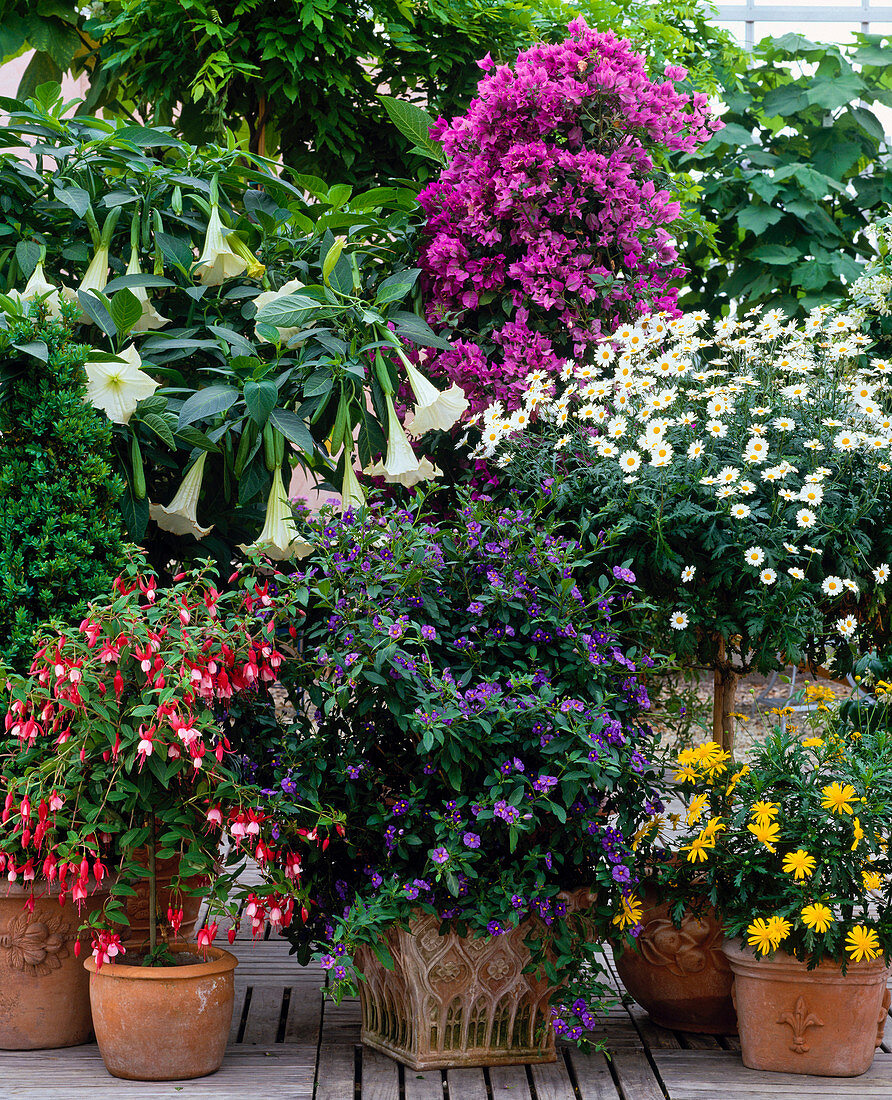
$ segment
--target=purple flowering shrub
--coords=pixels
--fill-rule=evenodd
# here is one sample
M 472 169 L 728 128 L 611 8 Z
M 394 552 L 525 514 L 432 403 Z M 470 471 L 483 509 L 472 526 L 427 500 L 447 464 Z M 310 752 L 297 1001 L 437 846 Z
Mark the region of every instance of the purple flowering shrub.
M 578 980 L 581 964 L 598 950 L 588 940 L 592 921 L 608 926 L 639 878 L 631 840 L 660 802 L 649 757 L 654 737 L 646 722 L 649 700 L 639 671 L 653 663 L 622 648 L 615 629 L 633 601 L 633 574 L 582 553 L 578 544 L 558 536 L 547 517 L 481 500 L 463 502 L 449 518 L 435 523 L 419 497 L 413 510 L 379 503 L 359 514 L 322 513 L 309 536 L 320 549 L 293 577 L 278 576 L 278 604 L 303 612 L 300 652 L 286 669 L 295 715 L 284 739 L 278 780 L 281 803 L 323 804 L 345 814 L 346 834 L 305 867 L 313 906 L 308 924 L 289 934 L 304 959 L 320 954 L 340 990 L 349 982 L 355 946 L 367 943 L 384 956 L 383 932 L 419 910 L 437 914 L 461 932 L 496 935 L 528 918 L 530 938 L 554 981 Z M 556 1026 L 573 1037 L 583 1033 L 605 988 L 578 982 Z M 585 919 L 568 912 L 560 892 L 588 886 L 598 899 Z
M 483 78 L 465 115 L 437 122 L 430 135 L 441 140 L 449 162 L 436 181 L 420 192 L 419 201 L 427 216 L 427 239 L 419 261 L 427 277 L 431 323 L 450 323 L 456 331 L 451 349 L 437 354 L 431 372 L 461 384 L 475 413 L 497 399 L 514 408 L 528 372 L 540 368 L 555 376 L 570 357 L 583 358 L 602 334 L 646 311 L 675 308 L 677 291 L 669 282 L 681 273 L 669 228 L 681 213 L 660 166 L 668 150 L 691 151 L 723 126 L 707 109 L 705 94 L 690 96 L 677 91 L 673 82 L 685 78 L 685 69 L 668 66 L 662 83 L 650 80 L 641 56 L 615 34 L 592 31 L 581 18 L 569 24 L 570 38 L 559 44 L 539 44 L 519 54 L 514 66 L 500 65 Z

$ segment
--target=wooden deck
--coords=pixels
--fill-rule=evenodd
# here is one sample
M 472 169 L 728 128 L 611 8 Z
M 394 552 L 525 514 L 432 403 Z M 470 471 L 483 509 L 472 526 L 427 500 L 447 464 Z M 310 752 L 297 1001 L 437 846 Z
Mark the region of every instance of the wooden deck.
M 359 1003 L 323 1003 L 318 969 L 301 969 L 288 955 L 287 944 L 278 938 L 256 941 L 237 940 L 234 949 L 241 961 L 236 974 L 236 1008 L 226 1062 L 216 1075 L 197 1081 L 144 1084 L 116 1080 L 107 1075 L 95 1045 L 45 1052 L 0 1052 L 0 1100 L 23 1097 L 29 1100 L 159 1100 L 180 1097 L 212 1097 L 218 1100 L 447 1100 L 736 1100 L 810 1100 L 814 1097 L 892 1099 L 892 1054 L 883 1049 L 866 1075 L 848 1080 L 756 1073 L 742 1067 L 735 1037 L 717 1038 L 673 1033 L 654 1026 L 636 1005 L 614 1008 L 605 1031 L 612 1056 L 586 1055 L 564 1047 L 556 1065 L 459 1070 L 419 1074 L 359 1045 Z

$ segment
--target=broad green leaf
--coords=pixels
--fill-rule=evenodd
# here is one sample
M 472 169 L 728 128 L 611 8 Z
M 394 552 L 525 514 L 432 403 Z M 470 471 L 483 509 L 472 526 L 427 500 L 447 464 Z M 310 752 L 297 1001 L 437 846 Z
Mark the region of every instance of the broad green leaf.
M 337 209 L 348 202 L 352 194 L 353 188 L 347 184 L 336 184 L 328 191 L 327 202 Z
M 322 266 L 322 272 L 323 282 L 328 284 L 330 276 L 336 265 L 346 243 L 346 239 L 342 237 L 337 237 L 334 241 L 325 256 Z
M 198 420 L 216 415 L 229 409 L 239 399 L 239 392 L 235 387 L 223 385 L 214 385 L 199 391 L 185 401 L 180 411 L 178 423 L 178 431 Z
M 312 435 L 303 420 L 294 413 L 284 409 L 276 408 L 270 413 L 269 421 L 287 440 L 300 448 L 304 453 L 311 454 L 316 450 Z
M 219 453 L 220 449 L 213 441 L 210 437 L 193 426 L 178 427 L 175 434 L 177 439 L 179 439 L 186 443 L 191 447 L 196 447 L 212 453 Z
M 836 75 L 832 79 L 824 78 L 815 78 L 809 87 L 806 94 L 808 103 L 822 107 L 828 110 L 833 110 L 860 98 L 866 87 L 865 83 L 853 72 L 844 72 Z
M 64 187 L 57 184 L 54 191 L 55 198 L 71 209 L 77 215 L 82 218 L 90 207 L 90 197 L 88 192 L 80 187 L 72 186 Z
M 765 263 L 778 265 L 792 263 L 802 259 L 802 254 L 798 249 L 788 246 L 777 244 L 766 244 L 756 248 L 747 255 L 752 258 L 758 259 Z
M 47 344 L 41 340 L 37 340 L 22 344 L 17 343 L 12 346 L 24 354 L 38 359 L 44 363 L 48 363 L 49 353 Z
M 105 288 L 105 293 L 108 295 L 124 288 L 152 288 L 171 287 L 176 285 L 173 281 L 165 277 L 144 273 L 119 276 L 109 281 Z
M 737 215 L 737 222 L 741 227 L 758 235 L 771 225 L 776 224 L 783 216 L 783 211 L 767 205 L 750 205 Z
M 122 495 L 120 506 L 125 525 L 132 540 L 137 543 L 141 541 L 145 534 L 149 518 L 149 503 L 147 498 L 139 499 L 134 498 L 129 488 Z
M 849 112 L 862 129 L 877 141 L 885 141 L 885 128 L 877 116 L 871 111 L 865 107 L 859 106 L 849 106 Z M 892 50 L 889 50 L 890 55 L 892 55 Z
M 123 288 L 114 295 L 110 303 L 109 313 L 119 335 L 127 335 L 142 315 L 142 305 L 130 289 Z
M 304 295 L 295 293 L 268 303 L 256 312 L 256 320 L 273 326 L 277 328 L 289 328 L 302 326 L 306 321 L 313 310 L 321 309 L 320 303 Z
M 40 257 L 40 246 L 34 242 L 29 240 L 22 240 L 17 243 L 15 249 L 16 260 L 26 278 L 29 278 L 34 271 Z
M 244 399 L 251 419 L 261 428 L 265 425 L 278 400 L 278 390 L 274 382 L 268 381 L 257 382 L 249 381 L 244 386 Z
M 77 291 L 77 298 L 82 308 L 88 315 L 111 340 L 115 338 L 117 331 L 116 326 L 103 302 L 92 292 Z
M 761 103 L 761 109 L 767 118 L 778 116 L 785 117 L 796 113 L 806 108 L 809 104 L 806 89 L 794 83 L 781 86 L 767 93 Z
M 430 139 L 430 130 L 435 121 L 429 113 L 418 106 L 387 95 L 378 96 L 393 123 L 402 134 L 410 139 L 414 146 L 442 164 L 446 159 L 440 143 Z
M 426 321 L 416 314 L 406 311 L 397 311 L 389 315 L 388 320 L 394 323 L 398 334 L 407 338 L 417 345 L 445 349 L 450 347 L 449 343 L 441 337 L 436 335 Z
M 741 125 L 736 123 L 729 123 L 720 130 L 715 133 L 711 139 L 711 143 L 718 144 L 724 144 L 734 146 L 743 146 L 753 144 L 753 139 L 752 132 Z
M 143 423 L 159 437 L 172 451 L 176 446 L 174 436 L 169 424 L 165 418 L 155 413 L 148 413 L 140 417 L 141 422 Z

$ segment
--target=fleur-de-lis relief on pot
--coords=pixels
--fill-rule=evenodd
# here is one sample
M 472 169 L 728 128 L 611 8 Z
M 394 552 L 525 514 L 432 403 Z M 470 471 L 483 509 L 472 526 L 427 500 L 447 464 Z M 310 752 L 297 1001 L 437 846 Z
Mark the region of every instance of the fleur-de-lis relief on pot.
M 70 931 L 69 925 L 58 917 L 34 919 L 23 913 L 10 922 L 5 931 L 0 933 L 0 951 L 5 951 L 5 962 L 11 969 L 23 971 L 34 977 L 44 976 L 59 968 L 63 959 L 68 956 L 67 938 Z
M 795 1053 L 803 1054 L 809 1051 L 810 1047 L 806 1040 L 806 1033 L 809 1028 L 816 1027 L 823 1027 L 824 1023 L 817 1015 L 809 1011 L 803 996 L 798 996 L 793 1011 L 782 1014 L 777 1020 L 778 1024 L 785 1024 L 791 1027 L 793 1042 L 790 1048 Z

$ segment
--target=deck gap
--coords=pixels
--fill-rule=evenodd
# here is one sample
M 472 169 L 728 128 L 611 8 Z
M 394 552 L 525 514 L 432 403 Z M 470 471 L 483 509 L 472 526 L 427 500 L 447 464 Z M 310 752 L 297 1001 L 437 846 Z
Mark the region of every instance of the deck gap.
M 321 1058 L 321 1052 L 323 1036 L 324 1020 L 324 1012 L 326 999 L 324 991 L 322 995 L 319 999 L 319 1019 L 318 1036 L 316 1046 L 312 1094 L 314 1100 L 317 1094 L 319 1079 L 319 1069 Z
M 280 1013 L 275 1040 L 276 1043 L 284 1043 L 287 1024 L 287 1020 L 292 993 L 292 987 L 286 986 L 283 991 L 282 1003 Z
M 398 1094 L 399 1100 L 405 1100 L 405 1071 L 406 1067 L 400 1062 L 397 1063 L 398 1077 Z
M 236 1039 L 236 1043 L 242 1043 L 247 1026 L 248 1018 L 253 991 L 253 986 L 247 986 L 243 1007 Z
M 623 1100 L 635 1100 L 627 1096 L 625 1090 L 621 1087 L 617 1070 L 612 1057 L 612 1053 L 608 1050 L 604 1050 L 605 1060 L 618 1096 Z
M 581 1093 L 579 1083 L 572 1061 L 569 1056 L 569 1052 L 566 1048 L 558 1047 L 558 1060 L 562 1062 L 565 1068 L 572 1087 L 575 1100 L 581 1100 Z
M 539 1100 L 538 1095 L 532 1073 L 531 1066 L 528 1064 L 524 1067 L 526 1075 L 531 1098 L 531 1100 Z
M 354 1048 L 354 1100 L 361 1100 L 362 1062 L 363 1048 L 361 1044 L 357 1044 Z
M 483 1073 L 487 1096 L 487 1100 L 494 1100 L 494 1095 L 488 1067 L 484 1066 L 483 1069 Z

